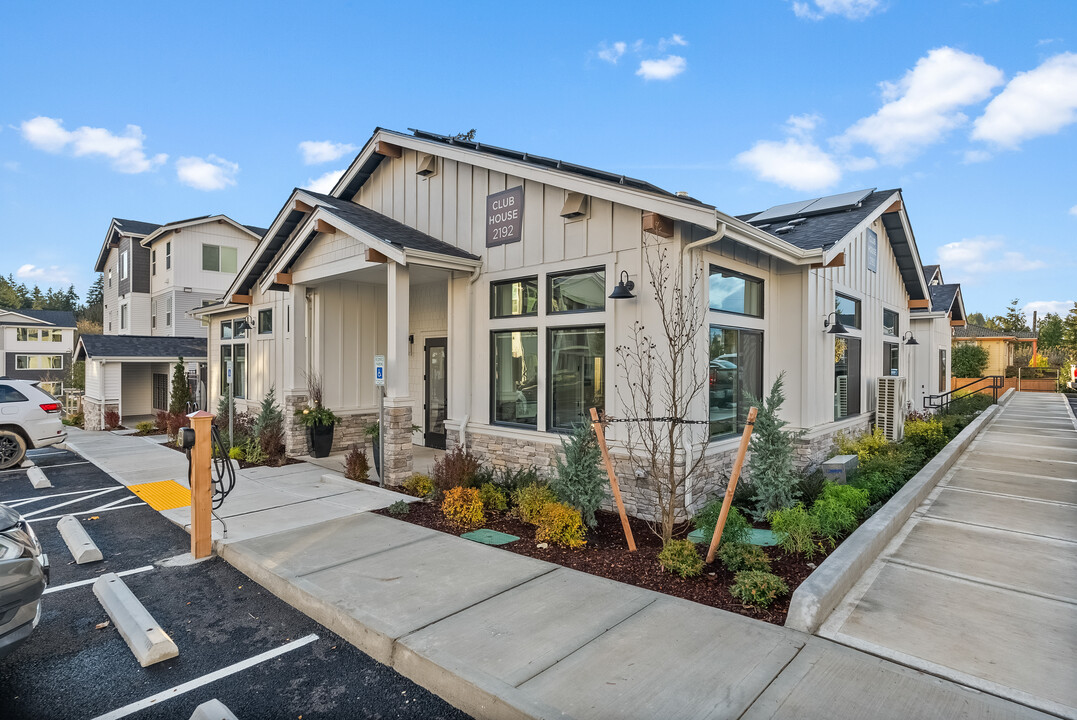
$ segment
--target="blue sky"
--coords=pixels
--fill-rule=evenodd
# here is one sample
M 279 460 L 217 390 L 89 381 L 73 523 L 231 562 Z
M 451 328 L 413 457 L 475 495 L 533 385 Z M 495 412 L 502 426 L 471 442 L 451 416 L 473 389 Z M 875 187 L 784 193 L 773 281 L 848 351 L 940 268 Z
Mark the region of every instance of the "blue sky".
M 1077 1 L 758 0 L 748 3 L 475 3 L 447 12 L 445 3 L 179 3 L 4 3 L 0 10 L 0 67 L 0 272 L 44 285 L 71 282 L 83 293 L 111 216 L 160 222 L 221 211 L 245 224 L 268 225 L 293 187 L 328 182 L 377 126 L 455 133 L 476 127 L 480 141 L 630 174 L 672 190 L 683 190 L 734 215 L 793 200 L 866 187 L 902 187 L 924 263 L 943 262 L 945 279 L 962 282 L 967 310 L 1000 313 L 1013 296 L 1042 311 L 1070 305 L 1077 297 Z

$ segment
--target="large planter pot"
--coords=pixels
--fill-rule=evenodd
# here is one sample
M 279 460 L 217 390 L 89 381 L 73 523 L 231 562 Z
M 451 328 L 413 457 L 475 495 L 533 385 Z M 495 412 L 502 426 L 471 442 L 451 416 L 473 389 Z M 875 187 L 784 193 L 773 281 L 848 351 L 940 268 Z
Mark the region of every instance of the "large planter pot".
M 372 446 L 373 460 L 376 472 L 379 478 L 382 478 L 381 469 L 380 440 L 377 436 L 372 439 Z
M 317 458 L 327 457 L 331 453 L 335 426 L 333 423 L 326 425 L 313 425 L 308 428 L 308 439 L 311 456 Z

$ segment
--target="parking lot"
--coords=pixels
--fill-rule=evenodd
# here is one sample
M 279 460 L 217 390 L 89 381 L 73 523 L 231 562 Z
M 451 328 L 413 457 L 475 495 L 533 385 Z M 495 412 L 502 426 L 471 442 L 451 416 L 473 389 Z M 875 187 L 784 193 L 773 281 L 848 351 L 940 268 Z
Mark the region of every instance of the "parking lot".
M 466 716 L 392 670 L 377 663 L 322 626 L 288 606 L 218 558 L 190 563 L 190 537 L 100 470 L 72 452 L 50 449 L 31 453 L 31 459 L 43 470 L 53 487 L 34 490 L 24 470 L 0 472 L 0 502 L 16 505 L 32 524 L 51 562 L 51 582 L 43 601 L 42 620 L 29 641 L 0 663 L 0 718 L 189 718 L 196 706 L 217 697 L 240 718 L 461 718 Z M 127 573 L 122 579 L 179 647 L 179 657 L 142 669 L 126 644 L 109 619 L 93 593 L 92 581 L 106 572 Z M 68 512 L 76 515 L 104 555 L 102 562 L 76 566 L 55 525 Z

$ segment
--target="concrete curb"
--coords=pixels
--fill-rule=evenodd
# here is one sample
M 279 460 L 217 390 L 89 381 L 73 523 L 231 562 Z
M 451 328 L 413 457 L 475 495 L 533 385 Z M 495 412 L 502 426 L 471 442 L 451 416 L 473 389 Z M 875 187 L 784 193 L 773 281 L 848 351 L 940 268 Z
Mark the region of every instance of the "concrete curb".
M 68 548 L 77 564 L 84 564 L 103 560 L 103 555 L 76 518 L 72 515 L 67 515 L 58 520 L 57 527 Z
M 51 483 L 40 468 L 35 465 L 33 465 L 27 469 L 27 476 L 34 488 L 39 489 L 49 488 L 53 487 Z
M 193 714 L 191 715 L 190 720 L 239 720 L 219 699 L 213 699 L 197 706 Z
M 999 404 L 993 405 L 976 418 L 914 476 L 881 508 L 848 537 L 793 593 L 785 627 L 813 634 L 898 532 L 915 510 L 952 466 L 988 421 L 996 416 L 1004 403 L 1008 403 L 1014 392 L 1011 388 L 999 399 Z
M 148 666 L 178 656 L 178 647 L 156 622 L 150 614 L 119 577 L 114 573 L 107 573 L 96 580 L 93 585 L 94 593 L 142 667 Z

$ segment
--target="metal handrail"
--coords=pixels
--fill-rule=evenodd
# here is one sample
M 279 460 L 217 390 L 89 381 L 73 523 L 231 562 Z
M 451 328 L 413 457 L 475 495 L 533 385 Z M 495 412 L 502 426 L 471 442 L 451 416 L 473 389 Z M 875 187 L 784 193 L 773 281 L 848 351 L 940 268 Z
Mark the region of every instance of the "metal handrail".
M 989 381 L 990 385 L 983 385 L 972 392 L 978 392 L 991 389 L 994 402 L 998 402 L 999 392 L 1005 385 L 1005 378 L 999 374 L 980 378 L 945 393 L 935 395 L 925 396 L 923 400 L 924 409 L 934 409 L 943 410 L 956 399 L 955 394 Z

